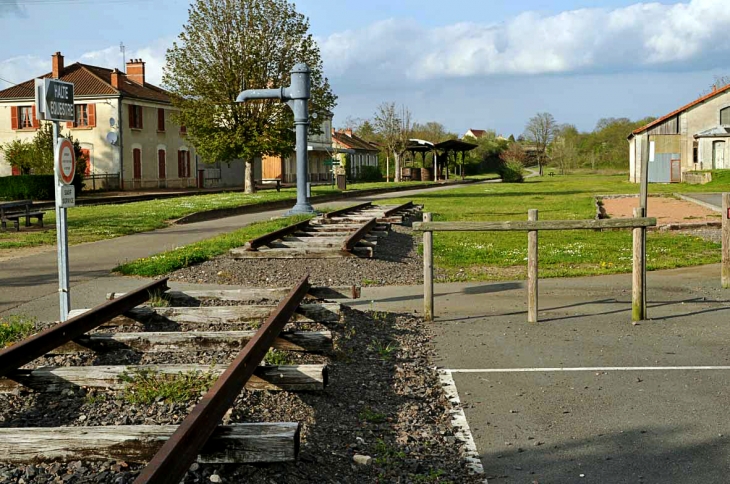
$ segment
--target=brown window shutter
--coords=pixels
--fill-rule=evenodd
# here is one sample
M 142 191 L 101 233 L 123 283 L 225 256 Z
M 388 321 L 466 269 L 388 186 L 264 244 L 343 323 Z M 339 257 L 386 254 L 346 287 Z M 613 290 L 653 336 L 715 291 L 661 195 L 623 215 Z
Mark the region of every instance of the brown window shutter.
M 139 129 L 143 129 L 143 108 L 142 106 L 138 106 L 139 119 L 138 120 L 138 127 Z
M 37 119 L 36 112 L 36 107 L 34 104 L 32 107 L 32 125 L 34 129 L 38 129 L 40 126 L 39 120 Z
M 96 127 L 96 114 L 95 103 L 92 103 L 87 105 L 87 110 L 88 126 L 91 127 Z
M 186 160 L 186 177 L 190 177 L 191 175 L 190 156 L 190 152 L 188 151 L 185 152 Z
M 165 113 L 163 108 L 158 108 L 158 131 L 164 132 L 165 130 Z
M 66 123 L 66 127 L 69 129 L 75 127 L 75 122 L 69 121 L 67 122 Z
M 11 129 L 16 130 L 18 130 L 19 126 L 18 117 L 18 107 L 16 106 L 11 106 Z
M 129 106 L 128 104 L 129 122 L 129 126 L 130 128 L 134 128 L 135 127 L 134 122 L 134 106 L 130 104 Z

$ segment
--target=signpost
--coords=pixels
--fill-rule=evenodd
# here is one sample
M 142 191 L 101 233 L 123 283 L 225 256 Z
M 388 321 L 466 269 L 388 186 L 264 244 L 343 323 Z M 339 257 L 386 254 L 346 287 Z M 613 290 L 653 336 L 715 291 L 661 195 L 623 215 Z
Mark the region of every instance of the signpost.
M 36 108 L 38 119 L 53 121 L 54 157 L 54 172 L 56 204 L 56 220 L 58 255 L 60 321 L 67 321 L 70 308 L 70 296 L 67 221 L 66 208 L 75 206 L 75 192 L 72 183 L 75 175 L 76 163 L 73 144 L 67 139 L 59 138 L 59 121 L 75 121 L 74 96 L 74 84 L 53 79 L 35 79 L 35 88 Z

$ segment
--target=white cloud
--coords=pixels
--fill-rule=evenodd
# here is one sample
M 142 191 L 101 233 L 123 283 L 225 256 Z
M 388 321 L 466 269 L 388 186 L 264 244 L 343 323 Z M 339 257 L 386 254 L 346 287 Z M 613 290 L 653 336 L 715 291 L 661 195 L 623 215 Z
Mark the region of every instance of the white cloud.
M 730 25 L 730 11 L 725 0 L 692 0 L 688 3 L 668 5 L 656 3 L 641 3 L 614 10 L 595 8 L 566 11 L 550 16 L 529 11 L 500 24 L 470 22 L 429 29 L 410 21 L 403 22 L 392 19 L 376 23 L 362 29 L 337 33 L 319 40 L 329 77 L 385 81 L 408 78 L 414 80 L 499 75 L 549 74 L 583 72 L 628 71 L 672 68 L 690 70 L 718 66 L 730 60 L 730 45 L 726 40 Z
M 0 61 L 0 77 L 16 84 L 39 76 L 51 71 L 51 55 L 45 57 L 33 56 L 19 56 Z M 156 41 L 151 45 L 132 50 L 126 51 L 126 59 L 141 58 L 146 64 L 146 81 L 156 85 L 161 85 L 163 67 L 165 63 L 165 55 L 167 46 L 172 44 L 172 40 L 163 38 Z M 69 57 L 64 58 L 66 66 L 77 62 L 103 67 L 123 69 L 123 61 L 119 46 L 112 46 L 107 48 L 86 52 L 77 58 Z M 0 90 L 9 87 L 9 83 L 0 80 Z

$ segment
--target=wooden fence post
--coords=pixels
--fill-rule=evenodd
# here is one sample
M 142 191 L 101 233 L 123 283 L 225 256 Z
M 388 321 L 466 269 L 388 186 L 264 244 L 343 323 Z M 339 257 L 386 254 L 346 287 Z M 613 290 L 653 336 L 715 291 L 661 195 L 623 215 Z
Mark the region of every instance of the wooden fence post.
M 632 294 L 632 322 L 642 321 L 646 319 L 646 296 L 645 292 L 646 270 L 646 264 L 645 227 L 633 228 L 633 261 Z M 639 218 L 644 217 L 644 209 L 640 207 L 634 209 L 634 218 Z
M 424 230 L 423 237 L 424 280 L 424 317 L 426 321 L 433 321 L 434 315 L 434 293 L 433 270 L 433 232 Z M 432 213 L 423 213 L 423 222 L 432 222 Z
M 722 193 L 722 285 L 723 289 L 730 289 L 730 192 Z
M 528 231 L 528 313 L 528 323 L 538 323 L 538 231 L 534 231 Z M 538 209 L 530 209 L 528 212 L 528 221 L 538 221 Z

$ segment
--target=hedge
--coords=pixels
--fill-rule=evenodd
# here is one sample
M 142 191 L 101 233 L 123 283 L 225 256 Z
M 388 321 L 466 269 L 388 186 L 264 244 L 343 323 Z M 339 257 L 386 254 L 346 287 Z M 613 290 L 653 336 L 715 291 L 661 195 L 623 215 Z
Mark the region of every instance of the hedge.
M 22 175 L 18 176 L 10 176 L 0 177 L 0 200 L 19 200 L 23 199 L 40 200 L 53 200 L 55 197 L 53 189 L 54 179 L 54 175 Z M 82 178 L 78 175 L 73 179 L 77 197 L 81 192 L 82 184 Z

